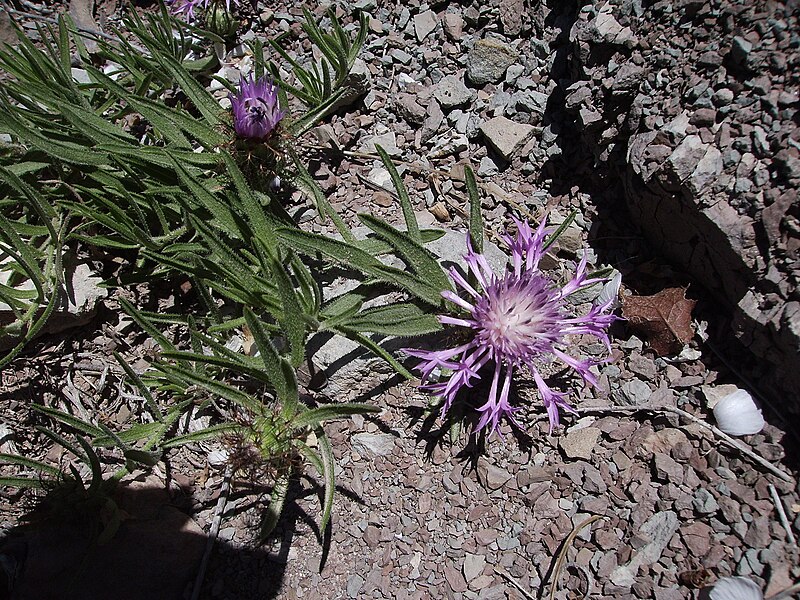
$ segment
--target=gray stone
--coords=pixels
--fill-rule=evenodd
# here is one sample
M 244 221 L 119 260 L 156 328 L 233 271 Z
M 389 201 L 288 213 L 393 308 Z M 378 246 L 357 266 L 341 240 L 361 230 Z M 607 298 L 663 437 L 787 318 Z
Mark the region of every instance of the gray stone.
M 467 68 L 467 76 L 471 82 L 477 85 L 499 82 L 504 76 L 508 68 L 518 60 L 518 53 L 510 46 L 499 41 L 491 39 L 481 39 L 476 42 L 467 54 L 466 64 Z
M 543 114 L 545 111 L 549 95 L 533 90 L 524 90 L 513 95 L 513 100 L 515 108 L 521 112 L 527 112 Z
M 363 432 L 355 434 L 351 437 L 351 443 L 354 449 L 360 453 L 376 456 L 386 456 L 392 453 L 395 443 L 395 436 L 387 433 L 380 433 L 376 434 Z
M 589 460 L 600 436 L 602 430 L 591 426 L 575 430 L 571 430 L 563 437 L 559 439 L 559 444 L 563 452 L 568 458 Z
M 348 578 L 346 588 L 347 594 L 349 598 L 358 598 L 361 590 L 365 582 L 363 578 L 357 574 L 353 574 Z
M 92 82 L 86 70 L 72 67 L 71 72 L 72 77 L 78 84 L 88 84 Z
M 679 181 L 683 182 L 692 174 L 700 161 L 705 155 L 709 145 L 703 143 L 700 137 L 696 135 L 688 135 L 683 140 L 675 149 L 668 159 L 668 163 L 677 177 Z
M 692 504 L 696 512 L 703 515 L 708 515 L 716 513 L 719 510 L 719 506 L 713 495 L 706 488 L 698 488 L 695 493 L 692 502 Z
M 482 124 L 480 130 L 487 139 L 491 146 L 506 160 L 510 160 L 518 149 L 526 143 L 534 133 L 535 128 L 530 125 L 517 123 L 501 116 L 492 119 Z
M 600 10 L 590 26 L 590 32 L 592 41 L 599 44 L 604 43 L 619 45 L 628 45 L 636 40 L 630 28 L 621 26 L 612 13 L 614 9 L 613 5 L 609 4 L 605 4 Z
M 704 190 L 717 180 L 723 169 L 722 153 L 715 146 L 709 146 L 703 156 L 698 162 L 689 179 L 688 186 L 693 193 L 698 194 Z
M 412 55 L 402 50 L 403 49 L 396 48 L 390 52 L 390 56 L 396 61 L 404 65 L 409 65 L 413 57 Z
M 624 394 L 626 400 L 633 405 L 641 405 L 647 403 L 647 402 L 652 394 L 652 392 L 648 384 L 644 381 L 638 379 L 634 379 L 627 382 L 621 386 L 622 393 Z
M 643 67 L 630 63 L 624 63 L 616 72 L 611 86 L 612 92 L 616 95 L 621 95 L 632 94 L 638 89 L 639 85 L 645 76 L 645 71 Z
M 496 164 L 488 157 L 483 157 L 480 162 L 477 172 L 480 177 L 490 177 L 498 174 L 499 170 Z
M 749 56 L 752 51 L 753 47 L 752 43 L 740 36 L 736 36 L 733 40 L 730 51 L 730 57 L 733 62 L 741 66 L 745 65 Z
M 734 92 L 727 88 L 722 88 L 713 93 L 712 100 L 716 107 L 721 107 L 730 105 L 734 98 Z
M 573 84 L 567 88 L 567 93 L 565 99 L 565 107 L 569 110 L 573 109 L 583 104 L 589 105 L 592 95 L 591 83 L 587 81 L 581 81 Z
M 385 133 L 368 137 L 361 145 L 361 150 L 365 152 L 372 153 L 376 153 L 376 145 L 380 145 L 390 156 L 398 156 L 402 153 L 397 144 L 396 135 L 394 131 L 389 131 Z
M 475 92 L 467 87 L 462 79 L 455 75 L 448 75 L 440 80 L 433 88 L 433 95 L 443 108 L 448 109 L 467 104 L 473 100 Z
M 429 10 L 422 13 L 415 15 L 413 19 L 415 33 L 418 41 L 421 42 L 431 33 L 435 30 L 438 25 L 438 19 L 436 15 L 433 11 Z
M 486 559 L 485 556 L 466 553 L 463 565 L 463 572 L 465 580 L 469 583 L 477 577 L 480 576 L 486 563 Z
M 578 118 L 580 123 L 583 128 L 586 128 L 593 124 L 602 121 L 602 114 L 594 109 L 588 108 L 581 108 L 579 111 Z

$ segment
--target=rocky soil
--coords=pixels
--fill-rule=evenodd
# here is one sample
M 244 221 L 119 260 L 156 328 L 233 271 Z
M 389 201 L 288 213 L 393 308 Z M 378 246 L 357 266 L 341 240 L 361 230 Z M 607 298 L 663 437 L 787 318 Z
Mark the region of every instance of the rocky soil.
M 173 562 L 171 578 L 189 599 L 196 574 L 203 571 L 201 599 L 451 598 L 473 600 L 543 598 L 555 587 L 555 598 L 698 598 L 703 587 L 731 573 L 751 577 L 771 597 L 800 579 L 796 536 L 800 535 L 800 490 L 797 485 L 796 436 L 788 421 L 793 401 L 780 390 L 796 389 L 798 225 L 798 30 L 796 7 L 774 2 L 762 14 L 748 2 L 618 2 L 586 4 L 497 0 L 487 3 L 389 3 L 361 0 L 336 10 L 349 23 L 355 7 L 370 12 L 370 35 L 358 66 L 369 90 L 299 144 L 308 154 L 313 173 L 336 207 L 351 223 L 363 211 L 400 221 L 386 172 L 370 153 L 378 142 L 397 160 L 417 208 L 440 226 L 463 232 L 465 201 L 462 164 L 471 163 L 479 178 L 490 239 L 509 224 L 511 215 L 558 221 L 574 209 L 579 212 L 545 265 L 556 278 L 571 270 L 587 243 L 592 266 L 610 265 L 622 272 L 624 287 L 645 294 L 688 283 L 701 335 L 678 355 L 659 357 L 623 322 L 614 327 L 612 360 L 601 368 L 599 389 L 578 389 L 574 403 L 581 413 L 550 436 L 539 399 L 523 382 L 517 391 L 526 429 L 478 440 L 464 432 L 452 437 L 414 385 L 390 379 L 371 361 L 357 361 L 319 386 L 306 390 L 320 401 L 368 401 L 384 408 L 379 416 L 332 423 L 328 428 L 337 460 L 337 495 L 330 532 L 318 532 L 320 484 L 312 469 L 293 484 L 285 518 L 265 545 L 254 544 L 267 493 L 262 483 L 235 476 L 227 493 L 224 470 L 207 444 L 172 453 L 169 467 L 131 486 L 159 486 L 169 492 L 166 536 L 185 536 L 186 560 Z M 136 368 L 144 367 L 155 346 L 120 317 L 112 294 L 89 327 L 42 339 L 1 378 L 0 416 L 10 432 L 32 424 L 25 402 L 89 402 L 123 424 L 131 414 L 110 350 L 121 350 Z M 766 401 L 767 428 L 741 443 L 788 474 L 785 479 L 765 470 L 702 426 L 663 410 L 677 407 L 710 423 L 709 406 L 733 383 Z M 117 585 L 115 598 L 170 598 L 159 585 L 165 575 L 146 561 L 159 538 L 128 537 L 111 543 L 108 554 L 143 555 L 138 572 L 153 587 L 126 595 L 125 578 L 107 565 L 92 577 L 108 576 Z M 243 37 L 299 33 L 300 7 L 261 4 L 243 11 Z M 191 305 L 178 291 L 150 290 L 135 300 L 171 310 Z M 210 531 L 217 505 L 225 507 L 209 567 L 200 569 L 201 539 Z M 299 192 L 287 200 L 304 228 L 324 230 Z M 234 51 L 219 74 L 235 82 L 252 67 L 250 58 Z M 23 582 L 37 590 L 36 565 L 58 560 L 42 550 L 31 554 Z M 20 434 L 4 433 L 1 449 L 44 453 Z M 4 511 L 17 515 L 20 495 L 3 495 Z M 320 354 L 311 357 L 323 369 L 337 359 Z M 115 14 L 116 5 L 101 5 L 96 13 Z M 187 519 L 175 522 L 175 505 Z

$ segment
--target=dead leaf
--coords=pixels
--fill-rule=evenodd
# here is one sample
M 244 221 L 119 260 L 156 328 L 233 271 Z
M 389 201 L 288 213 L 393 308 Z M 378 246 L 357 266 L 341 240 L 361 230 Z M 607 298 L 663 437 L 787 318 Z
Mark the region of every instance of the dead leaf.
M 668 288 L 651 296 L 638 296 L 632 295 L 623 297 L 622 310 L 623 317 L 629 321 L 631 327 L 644 333 L 651 348 L 660 356 L 676 353 L 693 338 L 694 332 L 691 325 L 691 313 L 697 301 L 685 298 L 686 288 Z

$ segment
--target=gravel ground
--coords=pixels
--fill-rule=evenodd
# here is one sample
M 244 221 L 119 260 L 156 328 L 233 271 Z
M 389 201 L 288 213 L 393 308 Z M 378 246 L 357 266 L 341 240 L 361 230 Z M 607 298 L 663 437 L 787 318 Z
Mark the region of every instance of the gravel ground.
M 665 261 L 631 220 L 622 177 L 609 166 L 615 137 L 603 134 L 622 111 L 591 105 L 604 80 L 590 78 L 589 95 L 578 101 L 567 59 L 581 48 L 570 33 L 576 23 L 601 14 L 609 43 L 631 48 L 632 24 L 662 13 L 693 15 L 702 2 L 619 3 L 608 7 L 498 0 L 488 3 L 388 4 L 362 0 L 338 11 L 347 23 L 355 6 L 371 13 L 369 37 L 357 68 L 369 80 L 369 92 L 299 143 L 333 205 L 353 224 L 357 212 L 371 212 L 396 223 L 401 218 L 390 194 L 374 187 L 388 184 L 387 174 L 370 154 L 378 142 L 397 160 L 416 208 L 441 226 L 462 232 L 466 205 L 462 165 L 469 162 L 477 172 L 490 240 L 507 227 L 512 215 L 539 220 L 547 212 L 555 222 L 577 209 L 578 216 L 546 263 L 554 275 L 570 270 L 588 243 L 592 266 L 610 265 L 622 272 L 625 288 L 644 294 L 686 283 L 709 342 L 697 336 L 681 356 L 659 357 L 623 322 L 614 326 L 611 360 L 601 368 L 598 389 L 578 389 L 574 403 L 581 413 L 549 436 L 546 417 L 533 390 L 522 381 L 518 387 L 524 433 L 503 426 L 499 435 L 477 440 L 466 432 L 451 434 L 412 383 L 397 383 L 370 363 L 359 363 L 360 375 L 337 387 L 335 373 L 322 391 L 307 390 L 321 400 L 370 402 L 384 409 L 379 415 L 327 425 L 337 461 L 337 494 L 329 532 L 318 531 L 320 483 L 312 469 L 292 484 L 288 508 L 274 535 L 262 546 L 254 543 L 267 496 L 261 482 L 234 476 L 200 597 L 204 599 L 379 598 L 515 599 L 544 597 L 555 587 L 555 598 L 700 598 L 700 588 L 733 573 L 753 578 L 770 597 L 800 579 L 798 552 L 776 511 L 775 495 L 795 536 L 800 535 L 800 498 L 796 478 L 796 438 L 778 405 L 765 406 L 766 428 L 740 443 L 790 474 L 787 481 L 766 471 L 704 427 L 668 411 L 675 407 L 710 422 L 709 404 L 731 383 L 758 393 L 770 367 L 730 340 L 730 321 L 701 284 Z M 1 377 L 0 414 L 5 423 L 31 425 L 25 403 L 62 401 L 65 394 L 93 402 L 122 424 L 131 412 L 123 399 L 108 400 L 104 388 L 117 380 L 113 370 L 101 381 L 111 350 L 118 349 L 138 369 L 155 349 L 121 317 L 111 296 L 88 328 L 44 338 Z M 170 491 L 168 502 L 186 517 L 179 530 L 200 540 L 210 529 L 226 476 L 208 462 L 208 446 L 175 451 L 167 471 L 157 469 L 146 482 Z M 254 12 L 245 11 L 243 37 L 299 31 L 300 7 L 259 4 Z M 152 310 L 191 306 L 179 290 L 141 288 L 130 298 Z M 286 200 L 305 228 L 325 231 L 299 193 Z M 201 548 L 195 544 L 172 573 L 191 582 L 200 569 Z M 220 74 L 234 81 L 252 64 L 248 57 L 232 57 Z M 666 52 L 676 60 L 668 69 L 690 79 L 697 64 L 680 53 Z M 734 207 L 749 215 L 758 201 L 749 187 Z M 649 105 L 650 114 L 674 115 L 665 94 Z M 796 44 L 786 48 L 786 76 L 796 78 Z M 20 513 L 19 494 L 1 497 L 9 516 Z M 35 439 L 16 439 L 17 451 L 37 448 Z M 691 36 L 678 18 L 673 25 L 686 38 Z M 624 84 L 619 68 L 609 90 Z M 758 189 L 757 164 L 748 176 Z M 98 12 L 111 15 L 117 9 L 103 4 Z M 560 551 L 566 552 L 563 568 L 555 567 Z M 333 144 L 345 153 L 322 152 Z M 145 598 L 168 598 L 153 590 Z M 595 121 L 597 136 L 585 135 Z M 616 101 L 630 108 L 631 97 Z

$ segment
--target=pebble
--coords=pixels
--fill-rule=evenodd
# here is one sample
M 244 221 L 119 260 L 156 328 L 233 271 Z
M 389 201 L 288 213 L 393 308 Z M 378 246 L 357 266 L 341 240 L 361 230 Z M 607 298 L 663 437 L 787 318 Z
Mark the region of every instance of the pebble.
M 487 38 L 478 40 L 467 53 L 466 64 L 468 79 L 475 85 L 481 85 L 499 82 L 505 75 L 507 69 L 518 60 L 518 53 L 510 46 L 497 40 Z
M 587 427 L 580 429 L 571 431 L 559 440 L 559 445 L 566 456 L 571 459 L 580 459 L 589 460 L 596 445 L 601 433 L 600 429 L 593 427 Z

